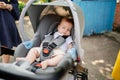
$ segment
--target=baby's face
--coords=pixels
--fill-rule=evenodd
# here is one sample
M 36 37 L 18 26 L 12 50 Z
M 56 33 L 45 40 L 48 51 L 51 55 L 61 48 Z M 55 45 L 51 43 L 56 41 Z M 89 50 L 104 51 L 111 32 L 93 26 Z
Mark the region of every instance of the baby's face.
M 64 20 L 59 24 L 61 25 L 58 25 L 58 32 L 63 35 L 65 36 L 69 36 L 71 32 L 72 26 L 74 26 L 70 23 Z

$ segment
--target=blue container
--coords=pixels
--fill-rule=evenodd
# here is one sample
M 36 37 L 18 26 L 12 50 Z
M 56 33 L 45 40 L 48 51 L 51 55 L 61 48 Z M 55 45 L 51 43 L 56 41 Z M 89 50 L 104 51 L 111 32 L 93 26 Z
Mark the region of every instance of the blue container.
M 92 34 L 98 34 L 106 32 L 108 32 L 112 31 L 113 21 L 114 23 L 114 17 L 116 5 L 116 0 L 74 0 L 72 1 L 79 5 L 82 9 L 85 17 L 85 26 L 84 35 L 87 35 L 88 36 Z

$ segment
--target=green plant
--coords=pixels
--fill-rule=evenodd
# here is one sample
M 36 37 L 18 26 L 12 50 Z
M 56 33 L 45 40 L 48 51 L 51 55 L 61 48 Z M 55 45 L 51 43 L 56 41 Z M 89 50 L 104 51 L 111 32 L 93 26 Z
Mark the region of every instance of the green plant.
M 50 0 L 35 0 L 34 3 L 41 3 L 50 2 Z
M 19 10 L 21 14 L 23 7 L 24 9 L 25 3 L 21 1 L 17 2 L 19 3 Z

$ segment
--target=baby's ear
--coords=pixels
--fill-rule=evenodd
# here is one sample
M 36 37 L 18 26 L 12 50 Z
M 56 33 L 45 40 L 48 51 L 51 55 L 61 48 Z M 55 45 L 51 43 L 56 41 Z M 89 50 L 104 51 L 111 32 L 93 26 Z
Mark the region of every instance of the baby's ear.
M 58 30 L 60 25 L 61 24 L 58 24 L 57 29 Z

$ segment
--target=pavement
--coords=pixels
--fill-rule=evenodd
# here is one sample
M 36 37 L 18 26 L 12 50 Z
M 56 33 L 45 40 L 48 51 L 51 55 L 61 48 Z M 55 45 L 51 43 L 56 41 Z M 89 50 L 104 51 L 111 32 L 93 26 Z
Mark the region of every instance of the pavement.
M 92 80 L 113 80 L 111 76 L 111 73 L 113 69 L 118 52 L 120 49 L 120 33 L 112 32 L 108 33 L 107 33 L 100 35 L 94 35 L 86 37 L 85 36 L 82 40 L 82 46 L 85 52 L 84 55 L 85 53 L 84 57 L 83 64 L 84 67 L 88 68 L 88 72 L 89 72 L 88 76 L 89 78 L 87 79 Z M 119 37 L 115 37 L 118 36 L 119 36 Z
M 114 32 L 108 32 L 110 33 L 106 33 L 98 35 L 94 35 L 83 37 L 81 42 L 83 43 L 81 43 L 83 50 L 84 48 L 84 56 L 83 63 L 83 67 L 88 68 L 88 80 L 113 80 L 111 76 L 111 73 L 113 69 L 118 52 L 120 49 L 120 33 Z M 31 25 L 31 23 L 30 23 L 28 18 L 25 18 L 25 31 L 26 31 L 28 36 L 32 39 L 33 37 L 33 31 Z M 14 59 L 11 59 L 11 63 L 13 60 Z M 15 23 L 18 25 L 18 22 Z

